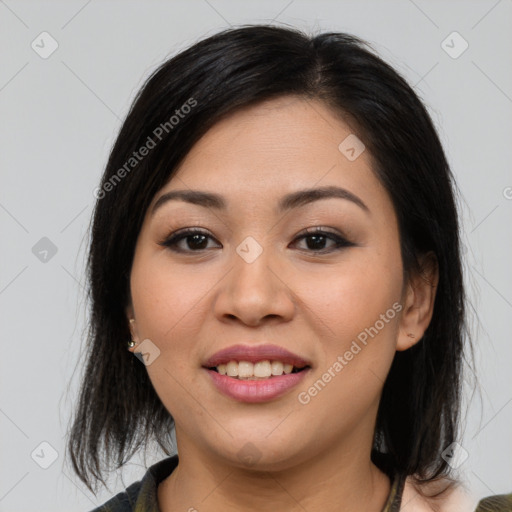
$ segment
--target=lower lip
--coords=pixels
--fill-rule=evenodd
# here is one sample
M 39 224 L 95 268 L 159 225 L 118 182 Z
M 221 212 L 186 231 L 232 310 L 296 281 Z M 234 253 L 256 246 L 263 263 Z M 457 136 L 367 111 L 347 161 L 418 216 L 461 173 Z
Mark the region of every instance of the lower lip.
M 226 375 L 222 375 L 215 371 L 205 368 L 217 389 L 226 395 L 238 401 L 249 403 L 259 403 L 272 400 L 282 396 L 302 381 L 311 368 L 296 373 L 291 373 L 260 380 L 242 380 L 233 378 Z

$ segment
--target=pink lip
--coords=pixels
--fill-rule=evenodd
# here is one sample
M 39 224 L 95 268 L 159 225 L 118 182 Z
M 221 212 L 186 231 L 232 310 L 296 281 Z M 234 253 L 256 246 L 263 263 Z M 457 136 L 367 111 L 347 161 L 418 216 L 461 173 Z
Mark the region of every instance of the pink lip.
M 283 348 L 276 345 L 261 345 L 257 346 L 251 345 L 242 345 L 238 344 L 219 351 L 212 355 L 202 366 L 206 368 L 211 368 L 233 360 L 240 362 L 241 361 L 256 362 L 264 360 L 277 360 L 300 368 L 306 366 L 311 366 L 310 362 L 291 352 Z
M 213 370 L 206 369 L 217 389 L 226 395 L 238 401 L 249 403 L 259 403 L 269 401 L 277 398 L 283 395 L 298 384 L 309 372 L 312 369 L 308 368 L 297 373 L 284 374 L 280 376 L 274 376 L 267 379 L 257 380 L 242 380 L 222 375 Z

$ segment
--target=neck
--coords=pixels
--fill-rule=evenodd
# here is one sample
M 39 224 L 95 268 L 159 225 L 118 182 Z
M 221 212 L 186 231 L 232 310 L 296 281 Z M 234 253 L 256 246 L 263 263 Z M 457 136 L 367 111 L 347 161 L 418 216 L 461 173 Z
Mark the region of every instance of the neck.
M 196 448 L 192 443 L 178 443 L 180 457 L 178 466 L 169 477 L 158 486 L 158 499 L 161 512 L 174 512 L 186 510 L 201 510 L 231 512 L 243 510 L 249 512 L 265 510 L 272 504 L 272 509 L 317 512 L 339 511 L 341 504 L 344 512 L 381 512 L 385 504 L 390 491 L 390 479 L 371 462 L 369 451 L 363 455 L 358 447 L 365 445 L 352 441 L 348 443 L 341 443 L 298 463 L 292 463 L 285 469 L 268 471 L 240 468 L 223 459 Z

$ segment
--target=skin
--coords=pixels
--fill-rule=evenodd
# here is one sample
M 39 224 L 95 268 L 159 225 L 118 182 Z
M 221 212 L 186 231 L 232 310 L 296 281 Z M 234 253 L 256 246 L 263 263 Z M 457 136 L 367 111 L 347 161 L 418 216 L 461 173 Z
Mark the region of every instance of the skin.
M 396 351 L 406 350 L 420 340 L 431 319 L 438 276 L 435 265 L 430 266 L 429 282 L 414 275 L 404 282 L 396 216 L 390 197 L 373 173 L 371 156 L 366 149 L 355 161 L 349 161 L 337 147 L 353 130 L 321 102 L 294 97 L 284 97 L 236 112 L 211 128 L 189 153 L 174 176 L 153 198 L 138 238 L 131 275 L 131 304 L 126 311 L 134 341 L 151 340 L 161 353 L 146 369 L 156 392 L 175 421 L 180 465 L 157 489 L 161 511 L 262 511 L 270 504 L 278 510 L 315 512 L 336 510 L 376 512 L 381 512 L 390 490 L 390 479 L 369 460 L 381 390 Z M 216 351 L 235 344 L 277 344 L 313 362 L 311 371 L 304 381 L 281 398 L 258 404 L 240 403 L 218 392 L 201 364 Z M 324 388 L 305 405 L 296 396 L 313 385 L 350 347 L 358 334 L 374 324 L 396 302 L 403 307 Z M 291 191 L 329 185 L 343 187 L 356 195 L 370 208 L 368 213 L 350 200 L 335 198 L 322 199 L 280 214 L 274 210 L 280 198 Z M 163 193 L 186 188 L 223 194 L 229 207 L 224 211 L 179 201 L 168 201 L 151 216 L 152 207 Z M 196 225 L 209 232 L 206 249 L 199 250 L 190 237 L 179 242 L 182 254 L 158 244 L 173 232 Z M 335 242 L 299 238 L 304 229 L 318 226 L 347 238 L 354 246 L 335 248 Z M 254 262 L 248 264 L 235 250 L 248 235 L 254 238 L 264 250 Z M 254 463 L 246 463 L 240 456 L 251 442 L 260 458 Z

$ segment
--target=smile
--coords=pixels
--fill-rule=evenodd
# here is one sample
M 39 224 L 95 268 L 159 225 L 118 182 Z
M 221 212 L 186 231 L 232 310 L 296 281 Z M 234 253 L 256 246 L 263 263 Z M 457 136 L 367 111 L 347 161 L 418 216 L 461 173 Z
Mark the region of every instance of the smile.
M 210 381 L 218 391 L 232 399 L 240 402 L 251 403 L 258 403 L 271 401 L 283 396 L 299 384 L 311 370 L 309 366 L 302 369 L 298 369 L 294 372 L 280 374 L 267 377 L 246 377 L 222 375 L 216 369 L 204 368 L 211 380 Z
M 239 361 L 232 360 L 225 364 L 220 364 L 209 369 L 216 371 L 221 375 L 224 375 L 241 380 L 257 380 L 273 378 L 273 377 L 297 373 L 308 366 L 298 367 L 288 363 L 284 363 L 277 360 L 264 360 L 253 363 L 248 361 Z

